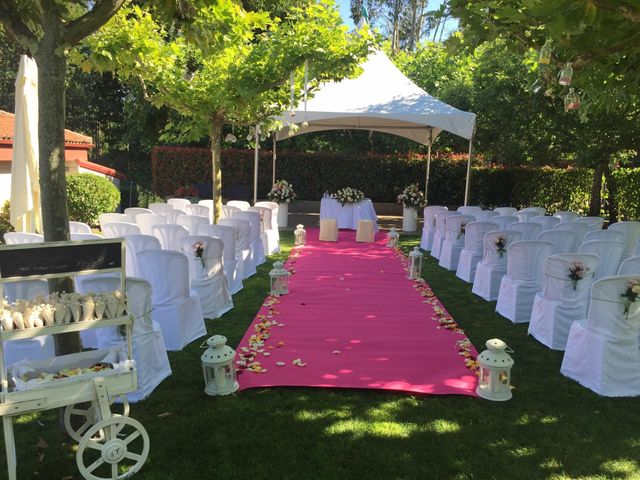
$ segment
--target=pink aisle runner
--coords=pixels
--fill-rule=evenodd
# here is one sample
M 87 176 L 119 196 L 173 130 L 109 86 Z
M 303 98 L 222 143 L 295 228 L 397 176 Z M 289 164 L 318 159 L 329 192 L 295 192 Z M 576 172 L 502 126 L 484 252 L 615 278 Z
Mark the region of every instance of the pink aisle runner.
M 295 272 L 290 281 L 290 294 L 278 298 L 268 297 L 237 348 L 240 389 L 277 386 L 300 386 L 385 389 L 430 394 L 453 394 L 474 395 L 477 382 L 475 358 L 478 353 L 427 286 L 406 279 L 403 260 L 394 250 L 385 246 L 384 234 L 379 234 L 375 243 L 355 243 L 355 232 L 341 230 L 338 243 L 318 242 L 318 229 L 309 229 L 307 245 L 293 250 L 286 267 Z

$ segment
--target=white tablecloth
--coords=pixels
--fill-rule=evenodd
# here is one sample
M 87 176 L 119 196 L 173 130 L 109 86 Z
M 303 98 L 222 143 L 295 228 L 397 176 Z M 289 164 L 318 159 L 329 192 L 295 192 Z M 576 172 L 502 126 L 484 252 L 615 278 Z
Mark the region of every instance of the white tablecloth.
M 348 203 L 343 206 L 335 199 L 326 197 L 321 199 L 320 218 L 337 218 L 338 228 L 343 228 L 356 230 L 358 220 L 363 219 L 368 219 L 374 221 L 374 230 L 378 233 L 377 216 L 374 208 L 370 199 L 365 199 L 357 203 Z

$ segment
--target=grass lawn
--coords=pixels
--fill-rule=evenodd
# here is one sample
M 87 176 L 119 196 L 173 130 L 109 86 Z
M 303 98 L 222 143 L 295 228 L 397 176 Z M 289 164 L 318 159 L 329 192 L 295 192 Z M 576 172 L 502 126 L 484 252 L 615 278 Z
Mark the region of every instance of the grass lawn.
M 484 349 L 484 341 L 495 336 L 503 339 L 515 350 L 513 371 L 514 399 L 503 404 L 462 396 L 415 396 L 399 393 L 311 388 L 256 389 L 221 398 L 207 397 L 203 391 L 199 342 L 169 356 L 174 373 L 144 402 L 132 405 L 131 415 L 145 426 L 151 438 L 151 453 L 138 479 L 232 479 L 503 479 L 582 478 L 621 479 L 640 478 L 640 399 L 609 399 L 598 396 L 559 374 L 562 352 L 552 352 L 527 335 L 527 325 L 514 325 L 494 313 L 495 305 L 471 294 L 471 287 L 440 267 L 431 257 L 425 257 L 425 277 L 434 291 L 480 351 Z M 22 479 L 80 479 L 75 462 L 75 445 L 58 430 L 57 412 L 50 411 L 18 418 L 15 428 L 18 450 L 18 476 Z M 257 311 L 267 291 L 270 265 L 265 263 L 234 298 L 235 308 L 221 319 L 207 321 L 208 332 L 225 334 L 232 346 L 236 346 Z M 285 232 L 281 241 L 285 254 L 291 247 L 293 234 Z M 401 237 L 403 247 L 408 248 L 419 243 L 419 237 Z M 5 455 L 1 455 L 0 478 L 6 478 Z

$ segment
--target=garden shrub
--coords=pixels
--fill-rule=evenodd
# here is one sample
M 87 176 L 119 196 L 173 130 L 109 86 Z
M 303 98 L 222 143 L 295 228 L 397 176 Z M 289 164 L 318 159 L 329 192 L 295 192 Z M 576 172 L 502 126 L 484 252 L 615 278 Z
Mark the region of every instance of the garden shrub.
M 0 240 L 4 241 L 3 238 L 5 233 L 14 231 L 13 227 L 10 223 L 10 203 L 7 199 L 4 203 L 0 209 Z
M 89 173 L 81 173 L 67 176 L 67 203 L 69 220 L 84 222 L 92 226 L 98 225 L 98 218 L 99 214 L 104 213 L 114 212 L 120 203 L 120 193 L 117 187 L 105 178 Z
M 618 207 L 618 220 L 640 220 L 640 168 L 631 169 L 629 168 L 620 168 L 613 171 L 614 180 L 617 184 L 616 198 Z

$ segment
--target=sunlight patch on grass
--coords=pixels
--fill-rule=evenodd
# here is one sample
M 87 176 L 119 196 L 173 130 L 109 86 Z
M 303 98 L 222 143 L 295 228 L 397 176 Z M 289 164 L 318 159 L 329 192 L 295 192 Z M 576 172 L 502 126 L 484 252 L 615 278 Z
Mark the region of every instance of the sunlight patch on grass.
M 604 462 L 601 466 L 602 469 L 609 473 L 622 474 L 626 474 L 628 478 L 637 478 L 637 475 L 640 475 L 640 470 L 639 466 L 637 462 L 631 459 L 621 458 L 622 459 L 610 460 Z
M 558 418 L 554 416 L 544 416 L 540 418 L 540 423 L 545 424 L 549 424 L 556 423 L 558 422 Z
M 536 448 L 532 447 L 522 447 L 518 448 L 514 448 L 508 451 L 514 457 L 518 458 L 522 457 L 531 456 L 535 454 L 537 450 Z
M 40 417 L 41 412 L 31 412 L 19 416 L 15 419 L 15 423 L 18 424 L 26 424 L 30 423 L 39 419 Z
M 326 429 L 326 432 L 330 435 L 350 434 L 355 438 L 361 438 L 369 436 L 388 438 L 408 438 L 415 432 L 419 430 L 418 425 L 410 423 L 393 422 L 385 421 L 376 421 L 348 420 L 338 422 Z
M 458 433 L 461 429 L 460 425 L 456 422 L 451 421 L 442 419 L 437 419 L 432 421 L 427 424 L 427 429 L 436 433 L 442 434 L 447 433 Z
M 562 468 L 562 464 L 558 459 L 554 458 L 547 458 L 549 459 L 545 459 L 541 464 L 540 462 L 540 467 L 546 469 L 555 469 Z
M 334 410 L 329 409 L 329 410 L 316 411 L 306 410 L 302 410 L 296 413 L 295 417 L 297 421 L 307 422 L 311 422 L 329 418 L 335 418 L 340 419 L 347 418 L 351 415 L 349 411 L 345 410 L 340 411 Z
M 386 420 L 396 418 L 399 413 L 408 408 L 418 407 L 418 399 L 410 397 L 411 398 L 401 398 L 386 402 L 368 409 L 367 414 L 369 417 L 375 420 Z

